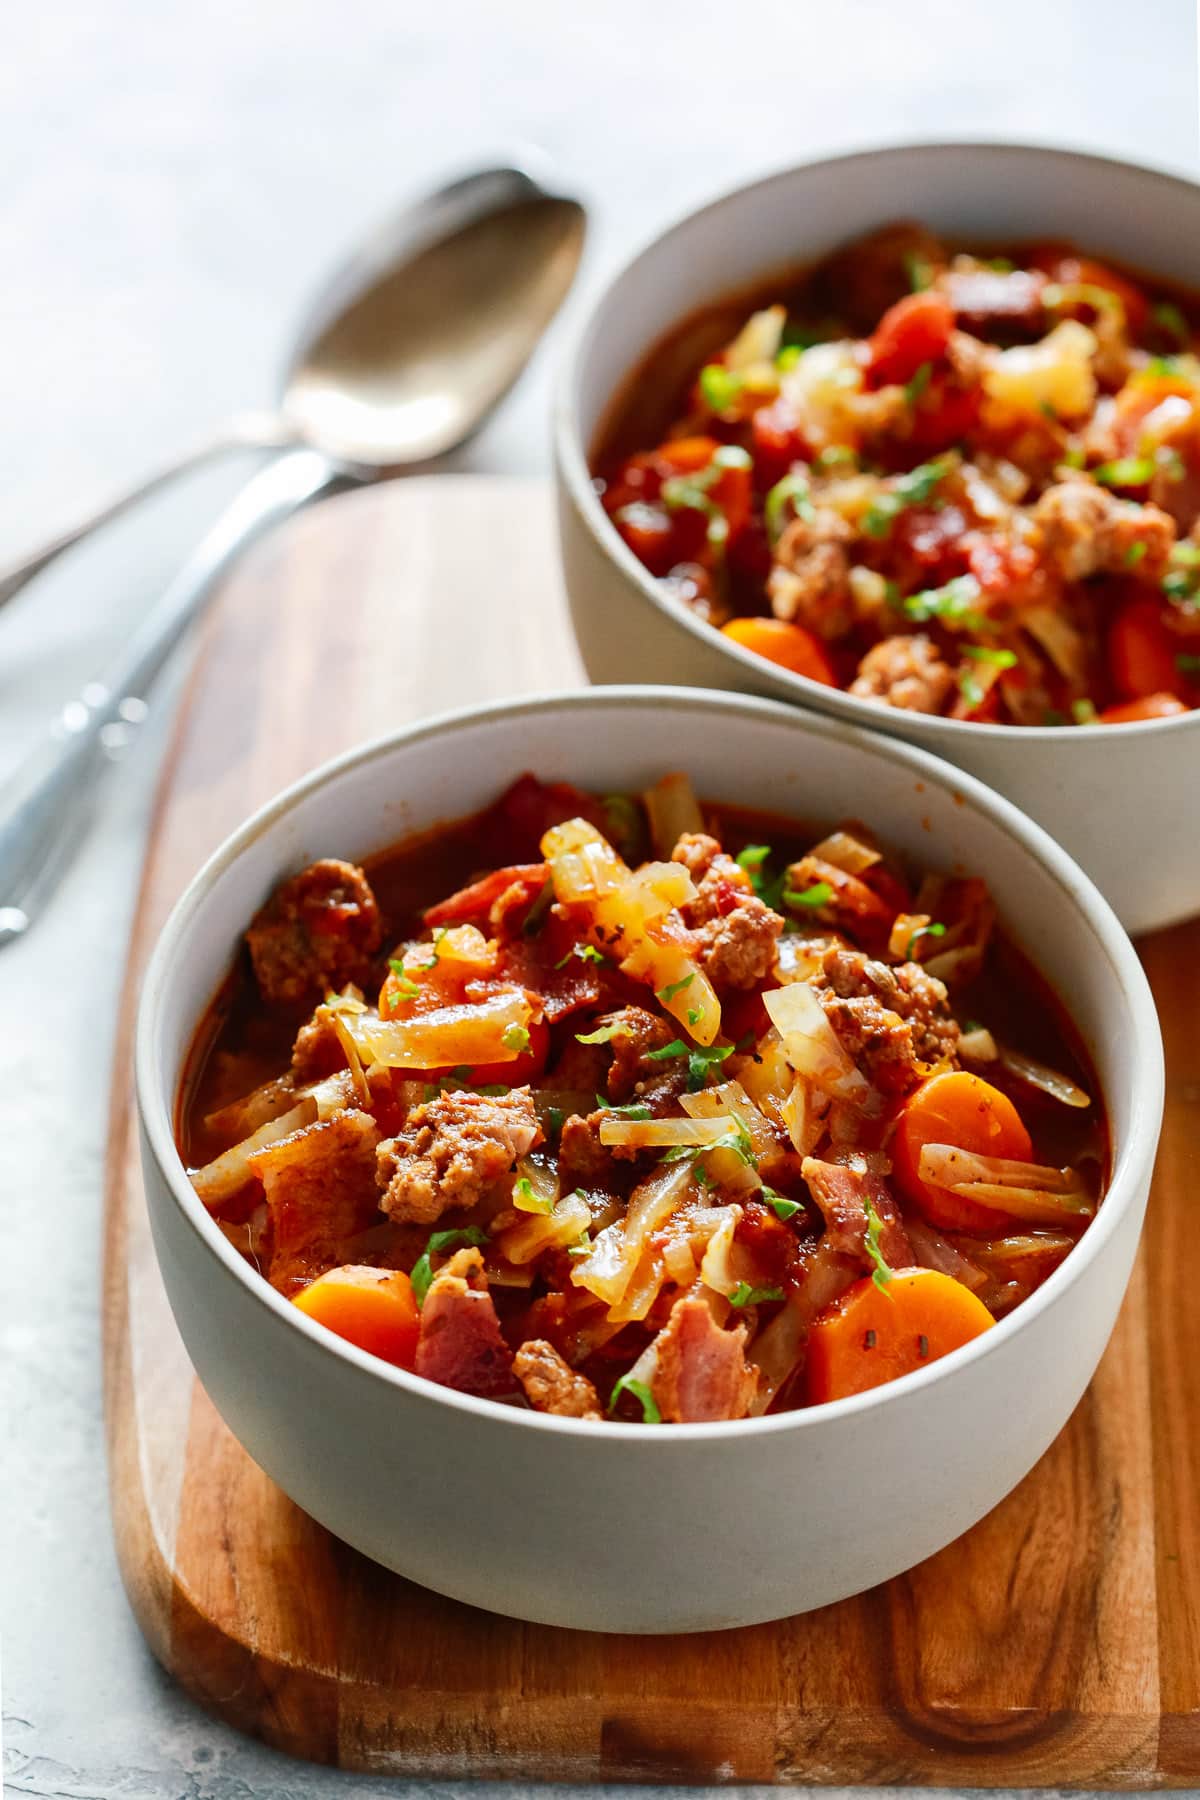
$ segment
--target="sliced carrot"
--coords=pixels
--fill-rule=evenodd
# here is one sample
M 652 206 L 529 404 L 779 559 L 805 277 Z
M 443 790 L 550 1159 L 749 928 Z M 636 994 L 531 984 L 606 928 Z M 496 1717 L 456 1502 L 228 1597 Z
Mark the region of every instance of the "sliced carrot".
M 894 1272 L 882 1290 L 872 1278 L 864 1278 L 818 1315 L 810 1330 L 806 1366 L 806 1391 L 809 1404 L 818 1404 L 868 1390 L 922 1367 L 956 1349 L 991 1328 L 995 1321 L 978 1297 L 950 1276 L 923 1267 Z
M 832 666 L 820 640 L 805 628 L 786 621 L 756 617 L 739 617 L 722 627 L 723 634 L 743 647 L 782 667 L 825 685 L 837 685 Z
M 1098 722 L 1102 724 L 1120 724 L 1172 717 L 1189 711 L 1188 706 L 1173 694 L 1163 692 L 1149 694 L 1142 698 L 1106 708 L 1098 714 Z
M 921 1152 L 926 1144 L 946 1144 L 982 1155 L 1020 1161 L 1032 1161 L 1032 1141 L 1014 1105 L 1004 1093 L 972 1073 L 953 1071 L 930 1076 L 907 1098 L 900 1109 L 892 1142 L 895 1178 L 904 1197 L 936 1228 L 985 1236 L 1000 1235 L 1008 1222 L 1004 1214 L 922 1179 L 919 1173 Z
M 344 1339 L 390 1363 L 410 1369 L 414 1364 L 420 1320 L 409 1277 L 402 1272 L 348 1264 L 324 1273 L 294 1297 L 294 1304 L 304 1313 Z

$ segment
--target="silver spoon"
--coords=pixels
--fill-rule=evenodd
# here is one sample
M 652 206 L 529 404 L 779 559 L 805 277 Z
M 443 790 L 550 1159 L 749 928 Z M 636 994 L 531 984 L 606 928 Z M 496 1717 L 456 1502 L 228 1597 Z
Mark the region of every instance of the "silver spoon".
M 249 415 L 63 535 L 0 580 L 0 604 L 71 543 L 172 476 L 225 449 L 252 444 L 284 452 L 248 483 L 139 626 L 112 668 L 63 708 L 41 744 L 0 787 L 0 947 L 25 933 L 49 895 L 76 840 L 81 806 L 97 767 L 126 748 L 147 711 L 144 693 L 223 573 L 251 539 L 322 494 L 426 463 L 471 437 L 513 386 L 569 289 L 583 248 L 585 212 L 577 201 L 549 192 L 523 169 L 505 166 L 464 177 L 406 209 L 384 226 L 342 267 L 314 302 L 300 330 L 276 415 Z

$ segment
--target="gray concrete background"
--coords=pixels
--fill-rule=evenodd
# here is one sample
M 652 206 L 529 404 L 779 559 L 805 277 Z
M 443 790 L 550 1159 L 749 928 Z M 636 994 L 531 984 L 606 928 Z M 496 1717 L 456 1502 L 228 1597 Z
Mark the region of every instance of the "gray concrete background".
M 906 0 L 611 0 L 589 7 L 548 0 L 460 0 L 452 7 L 383 0 L 222 0 L 191 8 L 162 0 L 43 0 L 0 7 L 0 384 L 6 445 L 0 456 L 0 563 L 237 407 L 267 400 L 290 317 L 327 262 L 402 194 L 523 139 L 541 146 L 596 207 L 589 261 L 574 307 L 637 239 L 707 191 L 796 156 L 902 135 L 1011 135 L 1060 140 L 1194 168 L 1197 158 L 1195 9 L 1192 0 Z M 100 1416 L 97 1292 L 100 1187 L 112 1022 L 150 795 L 169 715 L 170 683 L 133 761 L 109 781 L 67 885 L 35 935 L 0 958 L 0 1212 L 4 1766 L 14 1794 L 217 1800 L 349 1792 L 349 1779 L 293 1764 L 216 1727 L 176 1692 L 146 1653 L 124 1602 L 110 1546 Z M 0 614 L 0 773 L 12 762 L 52 704 L 85 679 L 137 616 L 241 470 L 236 464 L 147 511 Z M 457 466 L 492 471 L 545 471 L 549 382 L 561 329 L 506 409 Z M 385 1786 L 359 1778 L 363 1800 Z

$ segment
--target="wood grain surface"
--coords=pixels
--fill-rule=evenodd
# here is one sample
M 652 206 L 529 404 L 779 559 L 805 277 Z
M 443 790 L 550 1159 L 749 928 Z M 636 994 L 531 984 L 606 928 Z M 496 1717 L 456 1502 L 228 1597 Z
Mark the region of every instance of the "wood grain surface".
M 1164 1140 L 1145 1244 L 1109 1353 L 1069 1426 L 1020 1488 L 969 1534 L 907 1575 L 849 1602 L 777 1624 L 704 1637 L 639 1640 L 578 1634 L 503 1620 L 427 1594 L 349 1550 L 291 1504 L 235 1444 L 193 1376 L 168 1310 L 151 1249 L 131 1114 L 131 1042 L 139 973 L 170 905 L 212 847 L 278 787 L 357 740 L 449 705 L 583 682 L 559 587 L 549 494 L 538 483 L 446 477 L 384 486 L 325 503 L 254 551 L 211 612 L 162 782 L 132 941 L 115 1068 L 105 1236 L 104 1354 L 113 1517 L 122 1576 L 152 1650 L 190 1693 L 225 1720 L 295 1755 L 382 1774 L 504 1778 L 1151 1787 L 1200 1781 L 1200 1307 L 1194 1299 L 1193 1148 L 1200 1122 L 1200 925 L 1175 929 L 1143 944 L 1168 1038 L 1168 1099 Z

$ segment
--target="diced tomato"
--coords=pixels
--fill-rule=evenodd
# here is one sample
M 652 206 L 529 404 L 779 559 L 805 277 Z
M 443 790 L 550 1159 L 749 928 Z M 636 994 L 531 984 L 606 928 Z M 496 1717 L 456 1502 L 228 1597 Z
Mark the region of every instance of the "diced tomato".
M 956 506 L 947 505 L 938 510 L 921 507 L 908 507 L 897 518 L 892 530 L 892 540 L 898 552 L 906 554 L 913 562 L 912 581 L 919 586 L 937 586 L 965 572 L 967 567 L 967 546 L 965 542 L 968 526 L 967 518 Z
M 978 388 L 963 388 L 943 375 L 935 375 L 914 409 L 908 441 L 915 449 L 925 452 L 947 449 L 965 438 L 978 425 L 982 395 Z
M 1116 295 L 1122 301 L 1129 330 L 1134 337 L 1140 334 L 1148 318 L 1149 302 L 1143 291 L 1129 279 L 1102 263 L 1079 255 L 1068 247 L 1057 245 L 1042 245 L 1030 252 L 1027 258 L 1030 266 L 1042 268 L 1054 282 L 1063 285 L 1083 285 L 1103 289 Z
M 724 467 L 708 490 L 709 497 L 725 517 L 728 527 L 728 542 L 737 539 L 750 519 L 752 496 L 752 469 L 749 465 Z
M 809 461 L 814 453 L 790 404 L 782 397 L 754 412 L 751 423 L 751 450 L 754 461 L 755 485 L 764 493 L 784 476 L 796 461 Z
M 1173 695 L 1178 698 L 1185 698 L 1188 686 L 1176 662 L 1179 640 L 1166 623 L 1164 605 L 1152 594 L 1144 592 L 1126 601 L 1113 618 L 1108 637 L 1108 659 L 1113 685 L 1122 697 L 1133 701 L 1153 695 Z
M 1174 695 L 1169 693 L 1154 693 L 1137 700 L 1127 702 L 1107 708 L 1099 713 L 1097 722 L 1104 724 L 1123 724 L 1177 716 L 1190 710 L 1188 706 Z
M 865 373 L 866 385 L 871 388 L 910 382 L 922 365 L 936 362 L 944 356 L 954 324 L 954 310 L 944 295 L 931 289 L 908 295 L 891 307 L 884 314 L 870 340 L 870 354 Z
M 606 824 L 602 806 L 594 797 L 567 783 L 546 783 L 529 773 L 518 778 L 490 807 L 481 823 L 484 848 L 498 860 L 516 855 L 532 864 L 539 857 L 541 838 L 549 828 L 573 817 L 582 817 L 604 832 Z
M 972 533 L 967 545 L 967 560 L 969 571 L 974 575 L 989 598 L 1005 604 L 1016 605 L 1027 598 L 1030 585 L 1038 576 L 1040 567 L 1037 553 L 1030 545 L 984 532 Z
M 645 502 L 636 502 L 624 506 L 613 515 L 613 521 L 622 538 L 644 566 L 653 574 L 661 576 L 667 573 L 675 560 L 673 555 L 675 534 L 673 518 L 662 508 Z

